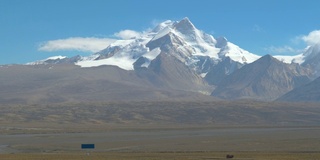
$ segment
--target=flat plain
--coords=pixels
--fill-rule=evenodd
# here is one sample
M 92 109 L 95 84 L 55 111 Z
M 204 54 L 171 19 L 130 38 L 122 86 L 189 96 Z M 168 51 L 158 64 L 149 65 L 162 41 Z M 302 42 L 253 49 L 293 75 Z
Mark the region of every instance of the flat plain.
M 123 102 L 121 103 L 82 104 L 29 105 L 27 106 L 19 105 L 2 106 L 0 134 L 0 159 L 115 159 L 225 159 L 226 154 L 233 154 L 235 159 L 320 159 L 320 129 L 319 125 L 320 119 L 320 110 L 317 104 L 299 104 L 256 102 L 152 102 Z M 83 150 L 80 146 L 85 143 L 95 143 L 95 149 L 89 150 Z

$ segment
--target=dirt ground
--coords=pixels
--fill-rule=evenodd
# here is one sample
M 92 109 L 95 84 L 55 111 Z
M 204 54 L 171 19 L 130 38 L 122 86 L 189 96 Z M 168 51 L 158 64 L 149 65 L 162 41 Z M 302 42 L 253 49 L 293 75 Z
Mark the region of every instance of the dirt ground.
M 308 107 L 304 104 L 293 104 L 249 102 L 230 103 L 226 102 L 194 102 L 142 103 L 100 104 L 78 104 L 46 106 L 41 105 L 29 106 L 2 106 L 0 116 L 0 160 L 25 160 L 82 159 L 141 160 L 150 159 L 154 160 L 161 159 L 189 160 L 196 159 L 226 159 L 227 154 L 233 154 L 235 159 L 280 160 L 320 160 L 320 110 L 317 104 Z M 95 148 L 91 150 L 81 150 L 81 144 L 95 144 Z
M 179 160 L 186 159 L 226 159 L 226 154 L 233 154 L 235 159 L 278 160 L 300 160 L 304 159 L 315 160 L 320 159 L 320 127 L 239 127 L 237 128 L 230 127 L 226 128 L 191 128 L 169 129 L 131 129 L 109 130 L 92 132 L 58 133 L 0 134 L 1 143 L 0 150 L 0 159 L 11 160 L 41 160 L 66 159 L 70 160 L 75 159 L 105 159 L 118 160 L 171 159 Z M 95 148 L 90 150 L 85 150 L 80 147 L 84 143 L 91 143 L 95 144 Z
M 294 152 L 154 152 L 150 153 L 136 152 L 129 153 L 109 152 L 92 152 L 88 153 L 84 152 L 80 152 L 78 153 L 34 153 L 4 154 L 0 154 L 0 159 L 9 160 L 54 160 L 58 159 L 75 160 L 106 160 L 104 159 L 113 160 L 209 160 L 213 159 L 217 160 L 222 159 L 220 160 L 227 159 L 226 155 L 231 153 L 235 157 L 231 159 L 252 160 L 316 160 L 320 159 L 320 153 L 318 152 L 303 153 L 303 152 L 298 153 Z

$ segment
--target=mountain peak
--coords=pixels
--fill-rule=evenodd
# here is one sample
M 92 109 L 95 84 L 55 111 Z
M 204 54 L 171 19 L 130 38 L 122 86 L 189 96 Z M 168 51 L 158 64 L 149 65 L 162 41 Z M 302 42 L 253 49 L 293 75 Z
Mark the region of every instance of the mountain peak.
M 269 54 L 264 55 L 262 58 L 266 58 L 271 59 L 273 58 L 273 56 Z
M 279 64 L 282 65 L 286 64 L 282 62 L 275 58 L 271 55 L 269 54 L 267 54 L 261 57 L 253 63 L 256 64 L 259 66 L 264 66 L 266 67 L 272 65 L 277 65 Z
M 176 24 L 175 23 L 174 28 L 183 34 L 192 34 L 194 33 L 196 28 L 195 27 L 189 19 L 189 18 L 186 17 L 180 21 Z
M 181 21 L 185 21 L 191 23 L 190 19 L 188 17 L 184 17 Z
M 263 56 L 259 59 L 257 60 L 263 61 L 267 61 L 276 60 L 277 62 L 277 59 L 272 56 L 273 55 L 267 54 Z
M 170 26 L 174 24 L 176 22 L 169 20 L 167 20 L 157 25 L 152 31 L 157 33 L 158 32 L 162 30 L 168 26 Z

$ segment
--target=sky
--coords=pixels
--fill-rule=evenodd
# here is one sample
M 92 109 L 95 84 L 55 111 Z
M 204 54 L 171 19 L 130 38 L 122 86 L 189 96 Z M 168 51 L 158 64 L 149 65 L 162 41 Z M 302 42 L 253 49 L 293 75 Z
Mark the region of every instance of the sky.
M 153 28 L 157 24 L 166 20 L 178 21 L 187 16 L 198 29 L 217 37 L 224 36 L 231 42 L 252 53 L 260 55 L 270 54 L 275 55 L 295 55 L 301 53 L 305 47 L 311 43 L 320 39 L 320 1 L 314 0 L 66 0 L 0 0 L 0 64 L 21 64 L 59 55 L 71 57 L 78 55 L 87 56 L 105 48 L 116 39 L 125 39 L 127 36 Z

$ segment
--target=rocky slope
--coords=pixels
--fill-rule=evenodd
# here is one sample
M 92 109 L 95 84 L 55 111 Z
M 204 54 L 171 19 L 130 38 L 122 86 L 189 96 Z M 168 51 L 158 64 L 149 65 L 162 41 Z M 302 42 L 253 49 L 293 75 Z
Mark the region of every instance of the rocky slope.
M 310 74 L 308 70 L 302 67 L 297 64 L 286 64 L 281 62 L 269 55 L 267 55 L 262 57 L 256 61 L 250 64 L 246 65 L 225 78 L 213 92 L 211 95 L 227 99 L 236 99 L 243 98 L 269 100 L 273 100 L 291 90 L 306 83 L 310 82 Z
M 320 77 L 313 81 L 300 87 L 296 88 L 282 96 L 278 99 L 276 100 L 281 101 L 300 102 L 320 102 Z

